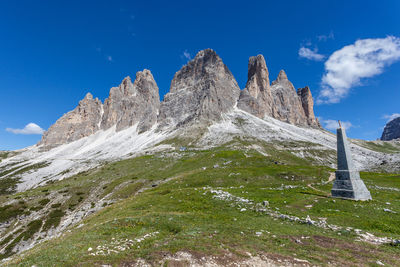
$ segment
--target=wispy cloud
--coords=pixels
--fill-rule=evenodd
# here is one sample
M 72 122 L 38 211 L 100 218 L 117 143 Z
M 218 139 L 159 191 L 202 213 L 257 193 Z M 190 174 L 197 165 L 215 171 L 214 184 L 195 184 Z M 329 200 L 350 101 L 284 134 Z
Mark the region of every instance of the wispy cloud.
M 317 37 L 318 41 L 326 41 L 330 39 L 334 40 L 332 39 L 334 39 L 334 35 L 332 31 L 328 34 L 326 35 L 318 35 Z
M 329 130 L 335 130 L 340 127 L 339 126 L 338 121 L 330 119 L 325 120 L 321 118 L 320 117 L 320 122 L 323 124 L 324 128 L 328 129 Z M 351 129 L 349 128 L 353 127 L 352 123 L 348 121 L 341 121 L 341 123 L 342 127 L 346 129 Z
M 396 61 L 400 60 L 400 38 L 392 36 L 385 37 L 387 38 L 367 39 L 357 40 L 354 44 L 346 46 L 334 52 L 325 63 L 325 73 L 322 79 L 322 89 L 317 100 L 317 104 L 328 103 L 337 103 L 348 95 L 351 88 L 361 84 L 361 79 L 375 76 L 382 73 L 385 67 L 389 66 Z
M 105 60 L 109 62 L 113 62 L 114 61 L 112 56 L 111 55 L 107 55 L 107 54 L 103 52 L 103 50 L 101 46 L 97 46 L 96 45 L 95 50 L 101 57 L 105 58 Z
M 190 61 L 192 58 L 191 54 L 186 50 L 185 50 L 181 56 L 181 58 L 187 61 Z
M 317 61 L 321 61 L 326 57 L 323 55 L 318 53 L 318 51 L 315 47 L 314 51 L 309 48 L 303 46 L 299 49 L 298 53 L 300 57 L 305 58 L 311 60 Z
M 400 113 L 394 113 L 390 115 L 387 114 L 382 117 L 388 121 L 386 122 L 388 122 L 397 118 L 400 117 Z
M 40 135 L 44 133 L 45 130 L 41 128 L 41 127 L 34 123 L 29 123 L 22 129 L 6 128 L 6 131 L 16 134 L 23 134 L 27 135 L 38 134 Z

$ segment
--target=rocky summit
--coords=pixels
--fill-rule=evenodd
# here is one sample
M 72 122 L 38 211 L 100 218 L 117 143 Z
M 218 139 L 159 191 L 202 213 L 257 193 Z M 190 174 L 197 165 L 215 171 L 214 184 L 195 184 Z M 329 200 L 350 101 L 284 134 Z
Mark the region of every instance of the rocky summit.
M 115 87 L 111 88 L 109 97 L 104 101 L 104 114 L 102 119 L 101 128 L 103 129 L 107 129 L 115 125 L 117 131 L 123 130 L 138 123 L 139 132 L 145 131 L 149 129 L 156 123 L 158 111 L 160 103 L 158 87 L 150 71 L 148 70 L 144 70 L 137 73 L 135 81 L 132 84 L 130 77 L 125 78 L 119 87 Z
M 100 128 L 102 113 L 102 103 L 98 98 L 94 99 L 91 93 L 87 93 L 84 99 L 80 101 L 78 106 L 73 110 L 64 115 L 53 125 L 45 132 L 41 140 L 38 144 L 43 145 L 48 148 L 71 142 L 90 135 L 96 132 Z
M 249 58 L 248 71 L 248 80 L 245 89 L 241 92 L 238 104 L 239 108 L 252 114 L 260 118 L 271 117 L 278 119 L 282 121 L 297 125 L 319 127 L 321 126 L 314 114 L 313 107 L 313 100 L 309 87 L 301 88 L 296 91 L 293 85 L 288 79 L 284 70 L 281 70 L 276 80 L 270 85 L 269 78 L 269 74 L 264 57 L 261 55 Z
M 170 87 L 170 92 L 165 95 L 164 100 L 160 103 L 158 87 L 150 71 L 146 70 L 137 72 L 134 82 L 127 76 L 118 87 L 111 88 L 109 96 L 102 105 L 101 100 L 95 99 L 89 94 L 80 102 L 78 107 L 61 118 L 45 133 L 39 144 L 49 148 L 74 141 L 92 134 L 99 130 L 107 130 L 114 126 L 117 132 L 128 128 L 137 124 L 136 132 L 140 133 L 147 131 L 157 124 L 159 129 L 168 129 L 172 130 L 190 125 L 207 125 L 221 120 L 223 116 L 237 108 L 263 119 L 270 117 L 295 125 L 309 127 L 320 127 L 318 120 L 314 115 L 312 94 L 308 86 L 296 90 L 292 83 L 288 79 L 286 73 L 282 70 L 275 81 L 270 84 L 269 73 L 264 57 L 261 55 L 250 57 L 248 65 L 248 79 L 245 89 L 241 91 L 233 75 L 214 50 L 206 49 L 199 52 L 194 59 L 184 66 L 175 74 Z
M 126 77 L 118 87 L 111 88 L 109 96 L 105 101 L 103 105 L 99 99 L 93 99 L 93 97 L 89 92 L 86 96 L 79 104 L 77 108 L 61 117 L 55 124 L 51 126 L 43 136 L 39 144 L 48 149 L 63 144 L 71 142 L 90 135 L 101 129 L 105 130 L 115 126 L 117 131 L 123 130 L 138 123 L 138 132 L 142 132 L 151 128 L 156 122 L 160 103 L 158 87 L 150 71 L 145 69 L 145 70 L 137 72 L 135 81 L 132 84 L 131 77 Z
M 388 122 L 384 128 L 381 138 L 382 141 L 388 141 L 400 138 L 400 117 L 398 117 Z
M 199 52 L 193 60 L 176 73 L 171 83 L 170 92 L 165 96 L 161 106 L 159 119 L 161 126 L 179 126 L 187 124 L 196 120 L 205 121 L 215 121 L 221 119 L 221 114 L 225 113 L 233 109 L 236 105 L 240 93 L 240 89 L 234 77 L 218 55 L 211 49 L 207 49 Z

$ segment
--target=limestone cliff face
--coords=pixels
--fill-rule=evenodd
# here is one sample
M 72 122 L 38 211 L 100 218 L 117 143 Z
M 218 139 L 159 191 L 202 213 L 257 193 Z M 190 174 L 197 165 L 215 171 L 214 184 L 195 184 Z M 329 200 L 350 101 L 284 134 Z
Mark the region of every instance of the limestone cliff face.
M 44 134 L 39 144 L 50 148 L 77 140 L 83 137 L 88 136 L 96 132 L 100 127 L 102 112 L 102 102 L 98 99 L 93 99 L 92 95 L 89 93 L 80 101 L 78 106 L 72 111 L 65 114 L 52 125 Z
M 254 57 L 250 57 L 248 65 L 248 80 L 245 89 L 241 91 L 240 97 L 238 103 L 238 108 L 248 112 L 258 117 L 262 118 L 266 116 L 272 116 L 273 101 L 270 84 L 269 78 L 269 74 L 264 57 L 261 55 Z
M 38 144 L 50 148 L 77 140 L 90 135 L 101 129 L 105 130 L 115 125 L 117 131 L 125 129 L 138 123 L 138 132 L 142 132 L 151 128 L 157 121 L 157 117 L 160 105 L 159 92 L 158 88 L 150 71 L 144 70 L 137 73 L 135 81 L 132 83 L 129 77 L 125 78 L 119 86 L 111 88 L 109 97 L 105 101 L 103 106 L 99 99 L 93 99 L 93 97 L 89 92 L 86 96 L 79 104 L 77 108 L 61 117 L 56 123 L 49 128 L 47 132 L 43 135 L 42 139 Z
M 138 128 L 139 132 L 145 131 L 151 128 L 156 122 L 160 104 L 159 95 L 159 90 L 150 71 L 149 70 L 145 70 L 137 73 L 135 81 L 132 83 L 130 77 L 125 78 L 122 82 L 119 87 L 115 87 L 111 88 L 109 97 L 104 101 L 104 113 L 101 124 L 101 129 L 107 129 L 115 125 L 117 131 L 125 129 L 138 123 Z
M 301 101 L 307 120 L 308 125 L 317 127 L 321 127 L 318 118 L 315 117 L 314 111 L 313 106 L 314 108 L 314 103 L 312 95 L 310 90 L 308 86 L 307 86 L 303 88 L 298 88 L 297 93 Z
M 285 72 L 281 70 L 276 80 L 269 84 L 269 74 L 263 55 L 249 58 L 248 73 L 248 80 L 245 89 L 241 92 L 238 104 L 239 108 L 261 118 L 272 117 L 282 121 L 297 125 L 307 126 L 320 127 L 318 120 L 315 117 L 313 109 L 313 101 L 311 93 L 308 87 L 302 88 L 296 91 L 292 83 L 289 81 Z
M 276 80 L 272 82 L 271 88 L 274 100 L 273 113 L 273 117 L 280 120 L 293 124 L 300 125 L 307 125 L 307 119 L 304 112 L 301 101 L 298 96 L 293 84 L 289 81 L 285 72 L 281 70 Z
M 381 138 L 382 141 L 388 141 L 400 138 L 400 117 L 398 117 L 388 122 L 384 128 Z
M 237 107 L 262 119 L 272 117 L 282 121 L 297 125 L 305 126 L 320 127 L 319 123 L 314 114 L 311 92 L 308 87 L 298 89 L 297 92 L 283 70 L 279 74 L 276 80 L 270 84 L 268 69 L 264 57 L 260 55 L 249 58 L 248 69 L 248 79 L 245 90 L 241 91 L 234 77 L 218 55 L 211 48 L 199 52 L 196 57 L 176 73 L 171 83 L 170 91 L 160 104 L 158 87 L 149 69 L 138 72 L 133 83 L 129 77 L 125 78 L 119 86 L 111 88 L 109 96 L 102 105 L 101 101 L 89 94 L 80 102 L 77 108 L 61 117 L 43 136 L 39 144 L 49 148 L 74 141 L 92 134 L 99 130 L 105 130 L 115 126 L 117 132 L 137 124 L 137 132 L 147 131 L 158 122 L 159 129 L 174 129 L 197 123 L 200 127 L 222 119 L 224 113 L 228 113 Z
M 176 73 L 171 83 L 170 92 L 166 94 L 160 108 L 159 122 L 162 127 L 170 126 L 177 127 L 196 121 L 216 121 L 220 119 L 222 114 L 231 110 L 236 106 L 240 91 L 237 83 L 230 71 L 217 54 L 212 49 L 207 49 L 199 52 L 193 60 Z

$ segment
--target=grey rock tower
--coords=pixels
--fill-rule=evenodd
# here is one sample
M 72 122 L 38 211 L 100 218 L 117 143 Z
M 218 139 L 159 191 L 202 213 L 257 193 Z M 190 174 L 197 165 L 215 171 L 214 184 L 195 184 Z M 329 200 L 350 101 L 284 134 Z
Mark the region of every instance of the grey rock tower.
M 345 129 L 341 127 L 340 122 L 339 123 L 339 127 L 337 130 L 337 162 L 338 168 L 335 173 L 336 177 L 331 191 L 332 193 L 332 197 L 342 198 L 356 200 L 372 200 L 370 193 L 366 187 L 364 183 L 360 178 L 359 172 L 355 170 L 352 159 L 350 148 L 348 144 Z

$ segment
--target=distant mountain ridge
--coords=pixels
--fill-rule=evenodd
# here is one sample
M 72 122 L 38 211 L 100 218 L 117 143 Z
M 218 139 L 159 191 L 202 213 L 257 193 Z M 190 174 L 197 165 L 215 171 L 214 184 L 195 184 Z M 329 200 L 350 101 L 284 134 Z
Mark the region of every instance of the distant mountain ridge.
M 236 107 L 262 119 L 270 117 L 292 124 L 300 126 L 320 128 L 320 124 L 314 114 L 312 94 L 308 86 L 297 90 L 288 79 L 286 74 L 282 69 L 275 81 L 270 84 L 268 70 L 263 55 L 249 58 L 248 71 L 248 79 L 245 89 L 241 91 L 231 72 L 214 50 L 206 49 L 199 52 L 194 59 L 180 69 L 175 75 L 171 83 L 170 92 L 166 94 L 163 101 L 159 101 L 159 89 L 150 71 L 146 70 L 137 72 L 135 80 L 132 84 L 130 77 L 126 77 L 118 87 L 111 88 L 109 97 L 103 103 L 89 93 L 80 102 L 77 108 L 65 114 L 48 129 L 38 144 L 48 149 L 77 140 L 95 133 L 99 130 L 106 130 L 114 126 L 119 131 L 138 124 L 137 131 L 142 132 L 147 131 L 155 125 L 161 129 L 169 128 L 173 129 L 196 123 L 205 124 L 219 121 L 223 114 L 230 112 Z
M 388 141 L 396 139 L 400 139 L 400 117 L 398 117 L 388 122 L 384 128 L 381 138 L 382 141 Z

